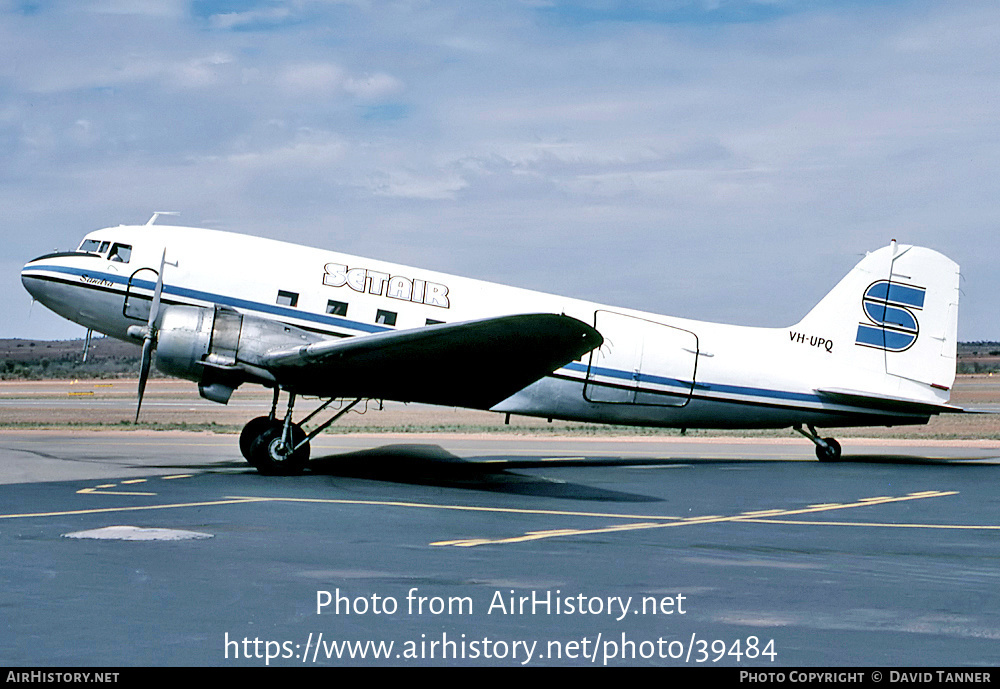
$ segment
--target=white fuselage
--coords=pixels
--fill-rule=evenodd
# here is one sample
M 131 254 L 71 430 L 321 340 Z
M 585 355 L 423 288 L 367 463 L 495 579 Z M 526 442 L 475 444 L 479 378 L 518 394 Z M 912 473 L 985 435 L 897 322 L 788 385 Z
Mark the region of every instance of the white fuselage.
M 205 229 L 148 225 L 107 228 L 90 233 L 84 243 L 95 251 L 54 254 L 31 261 L 22 272 L 22 281 L 33 295 L 58 314 L 115 338 L 128 339 L 128 326 L 143 325 L 164 250 L 163 303 L 210 307 L 223 304 L 243 313 L 287 323 L 329 337 L 361 336 L 386 330 L 418 328 L 435 323 L 455 323 L 509 314 L 564 313 L 596 327 L 606 342 L 581 360 L 569 363 L 493 407 L 494 411 L 576 420 L 675 427 L 782 427 L 798 424 L 829 426 L 910 423 L 927 420 L 903 413 L 867 411 L 821 398 L 814 391 L 858 375 L 842 366 L 833 353 L 852 344 L 818 331 L 731 326 L 662 316 L 277 241 Z M 491 361 L 483 360 L 468 382 L 491 375 Z M 125 247 L 126 260 L 110 256 L 114 245 Z

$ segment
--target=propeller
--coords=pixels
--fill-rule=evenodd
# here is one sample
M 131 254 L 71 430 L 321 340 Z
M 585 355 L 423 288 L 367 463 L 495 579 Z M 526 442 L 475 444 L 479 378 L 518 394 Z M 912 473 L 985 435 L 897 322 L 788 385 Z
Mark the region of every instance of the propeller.
M 156 342 L 156 320 L 160 307 L 163 284 L 163 278 L 165 263 L 165 248 L 161 257 L 157 281 L 155 287 L 147 325 L 143 332 L 144 338 L 141 357 L 137 407 L 136 412 L 135 422 L 137 424 L 150 367 L 152 352 Z

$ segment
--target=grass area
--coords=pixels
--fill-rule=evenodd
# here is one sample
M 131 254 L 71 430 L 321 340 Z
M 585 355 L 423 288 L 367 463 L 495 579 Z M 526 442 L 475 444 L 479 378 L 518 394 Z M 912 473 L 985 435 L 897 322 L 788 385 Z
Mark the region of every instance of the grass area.
M 135 377 L 139 367 L 140 348 L 138 344 L 125 342 L 105 337 L 95 337 L 88 352 L 87 362 L 82 362 L 83 340 L 44 341 L 38 340 L 0 339 L 0 380 L 104 379 Z M 959 343 L 957 367 L 960 374 L 1000 372 L 1000 343 L 994 342 Z M 151 370 L 151 377 L 162 377 L 154 366 Z

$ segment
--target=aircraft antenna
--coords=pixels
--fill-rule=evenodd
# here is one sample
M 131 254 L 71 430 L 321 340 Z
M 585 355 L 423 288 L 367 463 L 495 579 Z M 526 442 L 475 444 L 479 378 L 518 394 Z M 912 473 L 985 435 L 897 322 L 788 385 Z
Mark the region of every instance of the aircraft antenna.
M 146 224 L 146 226 L 154 225 L 159 216 L 164 215 L 169 215 L 176 216 L 180 214 L 179 212 L 169 211 L 155 211 L 149 221 Z

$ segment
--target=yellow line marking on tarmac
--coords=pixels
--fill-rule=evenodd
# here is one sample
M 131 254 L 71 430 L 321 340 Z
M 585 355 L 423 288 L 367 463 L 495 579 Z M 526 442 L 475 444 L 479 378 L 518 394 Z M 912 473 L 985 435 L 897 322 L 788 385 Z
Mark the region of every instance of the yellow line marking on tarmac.
M 789 520 L 775 519 L 756 518 L 743 520 L 749 522 L 767 524 L 835 526 L 857 526 L 891 528 L 905 528 L 967 530 L 1000 530 L 1000 525 L 957 525 L 935 524 L 902 523 L 866 522 L 845 522 L 801 520 Z
M 496 539 L 463 539 L 433 542 L 429 545 L 447 545 L 465 547 L 492 544 L 508 544 L 561 536 L 609 533 L 619 531 L 664 528 L 697 524 L 729 522 L 780 523 L 779 520 L 767 519 L 741 514 L 742 515 L 694 517 L 668 523 L 652 522 L 611 526 L 600 528 L 572 530 L 537 531 L 518 536 Z M 791 510 L 780 510 L 779 515 L 793 515 L 820 512 L 929 498 L 955 495 L 958 491 L 926 491 L 919 494 L 911 494 L 899 497 L 883 497 L 862 499 L 852 503 L 834 503 Z M 802 520 L 800 524 L 810 525 L 822 523 Z
M 249 498 L 261 501 L 291 502 L 360 505 L 402 507 L 448 510 L 490 512 L 521 514 L 535 514 L 559 516 L 575 516 L 628 519 L 667 520 L 678 520 L 682 518 L 665 515 L 644 515 L 552 510 L 495 507 L 390 501 L 314 498 L 262 497 Z M 242 499 L 243 496 L 227 496 L 227 498 Z
M 430 509 L 566 516 L 575 516 L 626 519 L 660 520 L 585 529 L 559 529 L 532 531 L 518 536 L 498 539 L 480 538 L 458 539 L 434 542 L 429 545 L 447 545 L 465 547 L 492 544 L 510 544 L 556 537 L 606 533 L 687 525 L 726 522 L 779 523 L 776 519 L 761 519 L 760 512 L 786 516 L 829 511 L 935 497 L 955 495 L 958 491 L 925 491 L 897 497 L 884 496 L 860 499 L 852 503 L 826 503 L 793 510 L 771 510 L 735 515 L 711 515 L 683 518 L 661 515 L 642 515 L 508 508 L 409 502 L 314 498 L 255 498 L 261 501 L 293 502 L 327 504 L 343 504 L 406 507 Z M 804 521 L 805 525 L 825 523 Z
M 709 515 L 685 518 L 663 515 L 648 515 L 497 507 L 393 501 L 311 498 L 240 496 L 227 496 L 222 499 L 198 502 L 102 508 L 15 514 L 0 514 L 1 519 L 91 514 L 239 504 L 257 502 L 280 502 L 382 506 L 480 512 L 644 520 L 636 523 L 614 525 L 592 528 L 566 528 L 530 531 L 518 536 L 495 539 L 487 538 L 472 538 L 437 541 L 429 545 L 468 547 L 481 545 L 518 543 L 556 537 L 599 534 L 700 524 L 734 522 L 820 526 L 867 526 L 900 528 L 975 529 L 1000 530 L 1000 525 L 965 525 L 897 524 L 854 522 L 836 522 L 778 519 L 772 517 L 798 515 L 956 495 L 958 491 L 923 491 L 898 497 L 884 496 L 860 499 L 852 503 L 827 503 L 789 510 L 761 510 L 733 515 Z M 83 489 L 77 492 L 89 494 L 154 495 L 149 493 L 101 492 L 97 488 L 113 487 L 117 484 L 107 484 L 93 488 Z M 178 475 L 164 478 L 185 478 L 191 475 Z
M 474 466 L 480 464 L 508 464 L 512 463 L 512 459 L 504 457 L 505 458 L 485 459 L 478 459 L 471 464 Z M 587 458 L 581 457 L 545 457 L 530 461 L 547 462 L 574 461 L 584 460 Z
M 652 528 L 669 525 L 667 524 L 653 523 L 645 523 L 630 524 L 594 529 L 562 529 L 528 532 L 522 536 L 498 540 L 484 539 L 464 539 L 434 542 L 429 545 L 442 546 L 447 545 L 461 547 L 470 547 L 479 545 L 503 543 L 517 543 L 560 536 L 580 535 Z
M 117 487 L 117 484 L 112 483 L 110 484 L 103 484 L 75 491 L 79 494 L 125 495 L 141 495 L 150 496 L 157 495 L 157 493 L 147 492 L 116 492 L 106 490 Z M 131 484 L 144 483 L 149 480 L 144 478 L 123 480 L 121 484 Z M 166 480 L 192 477 L 192 474 L 164 476 L 158 478 Z
M 96 488 L 87 488 L 77 491 L 78 494 L 112 495 L 152 496 L 158 495 L 157 493 L 151 492 L 137 492 L 121 491 L 99 490 Z
M 0 519 L 26 518 L 88 514 L 135 511 L 207 506 L 226 505 L 264 501 L 268 499 L 246 498 L 227 499 L 199 502 L 150 505 L 125 507 L 100 508 L 32 513 L 10 514 L 0 514 Z

